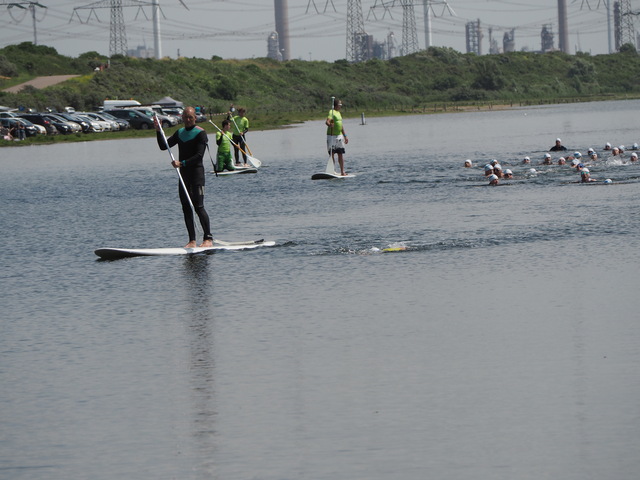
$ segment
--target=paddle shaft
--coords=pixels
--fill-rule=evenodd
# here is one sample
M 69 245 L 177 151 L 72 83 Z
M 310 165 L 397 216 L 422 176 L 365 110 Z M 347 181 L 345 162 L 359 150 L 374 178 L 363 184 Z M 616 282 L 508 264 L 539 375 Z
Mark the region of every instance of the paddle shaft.
M 335 173 L 335 163 L 333 159 L 333 149 L 334 145 L 333 140 L 330 146 L 328 153 L 329 157 L 325 171 L 327 173 Z M 331 96 L 331 120 L 333 123 L 334 109 L 335 97 Z M 333 136 L 333 125 L 334 124 L 330 123 L 329 128 L 329 133 L 332 138 Z

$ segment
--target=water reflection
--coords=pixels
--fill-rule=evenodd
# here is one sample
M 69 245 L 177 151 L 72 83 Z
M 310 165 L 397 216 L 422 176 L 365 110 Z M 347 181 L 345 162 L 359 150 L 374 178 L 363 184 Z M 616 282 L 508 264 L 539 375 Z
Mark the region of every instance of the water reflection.
M 210 274 L 211 264 L 211 257 L 205 255 L 187 256 L 183 263 L 184 292 L 187 311 L 183 320 L 186 328 L 190 356 L 189 360 L 192 409 L 192 432 L 198 452 L 197 458 L 203 463 L 194 467 L 201 473 L 203 478 L 211 478 L 214 472 L 215 430 L 216 407 L 215 396 L 215 360 L 214 356 L 215 340 L 214 332 L 215 322 L 210 299 L 214 292 Z

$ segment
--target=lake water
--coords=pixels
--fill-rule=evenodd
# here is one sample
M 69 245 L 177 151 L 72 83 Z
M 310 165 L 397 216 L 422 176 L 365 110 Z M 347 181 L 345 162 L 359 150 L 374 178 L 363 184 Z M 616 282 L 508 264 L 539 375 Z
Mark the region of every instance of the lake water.
M 100 262 L 92 251 L 99 247 L 181 247 L 187 240 L 177 195 L 177 176 L 153 138 L 0 149 L 0 223 L 2 227 L 0 353 L 0 478 L 39 480 L 111 479 L 410 480 L 636 479 L 640 470 L 640 325 L 638 281 L 640 262 L 640 165 L 616 161 L 601 150 L 606 142 L 629 145 L 638 141 L 639 100 L 394 118 L 347 119 L 347 169 L 358 177 L 334 181 L 310 181 L 326 165 L 323 122 L 248 134 L 250 148 L 265 165 L 257 174 L 208 179 L 206 201 L 215 237 L 228 241 L 264 238 L 278 242 L 274 248 L 188 257 L 149 257 Z M 558 135 L 571 150 L 597 149 L 602 159 L 590 167 L 593 178 L 614 182 L 583 185 L 571 167 L 538 165 Z M 517 178 L 489 188 L 481 168 L 494 157 Z M 388 246 L 405 246 L 405 252 L 381 253 Z M 474 160 L 475 168 L 462 168 L 465 158 Z M 532 158 L 532 167 L 520 164 L 525 154 Z

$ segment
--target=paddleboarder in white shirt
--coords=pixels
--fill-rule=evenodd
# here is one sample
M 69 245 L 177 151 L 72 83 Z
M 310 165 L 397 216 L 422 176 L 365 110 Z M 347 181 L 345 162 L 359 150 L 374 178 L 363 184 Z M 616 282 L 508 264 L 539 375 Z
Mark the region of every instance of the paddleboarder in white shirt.
M 337 153 L 340 170 L 340 174 L 346 177 L 346 173 L 344 169 L 344 156 L 345 150 L 344 145 L 348 144 L 348 139 L 343 127 L 342 117 L 340 111 L 342 104 L 341 100 L 337 99 L 334 99 L 333 109 L 330 111 L 325 123 L 327 127 L 327 148 L 332 157 Z

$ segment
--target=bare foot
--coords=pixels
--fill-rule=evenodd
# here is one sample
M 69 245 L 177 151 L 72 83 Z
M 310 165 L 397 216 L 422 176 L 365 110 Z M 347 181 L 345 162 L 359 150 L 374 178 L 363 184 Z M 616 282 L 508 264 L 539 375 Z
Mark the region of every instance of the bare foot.
M 198 246 L 203 247 L 213 247 L 213 243 L 212 240 L 205 240 Z
M 196 245 L 196 241 L 191 241 L 187 244 L 186 244 L 184 248 L 195 248 L 197 244 Z

